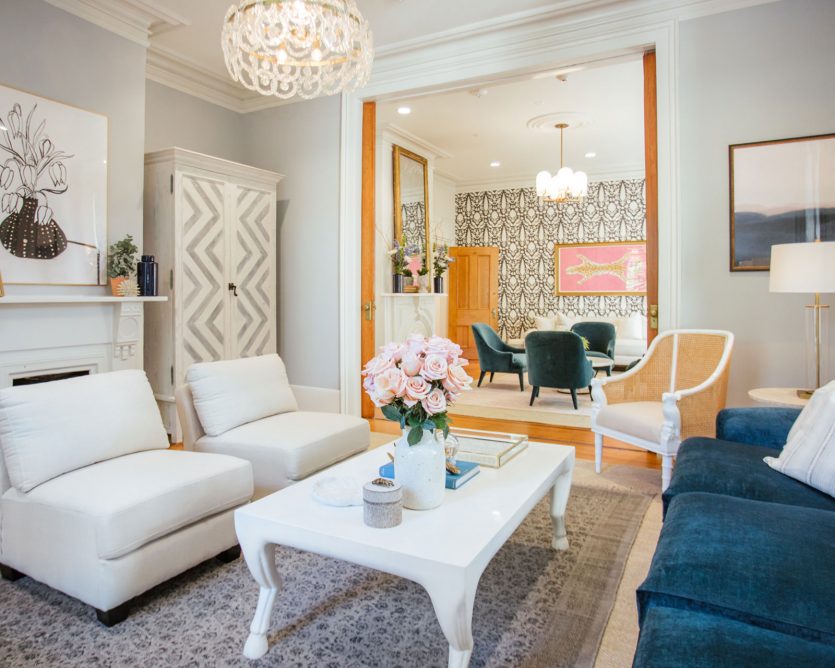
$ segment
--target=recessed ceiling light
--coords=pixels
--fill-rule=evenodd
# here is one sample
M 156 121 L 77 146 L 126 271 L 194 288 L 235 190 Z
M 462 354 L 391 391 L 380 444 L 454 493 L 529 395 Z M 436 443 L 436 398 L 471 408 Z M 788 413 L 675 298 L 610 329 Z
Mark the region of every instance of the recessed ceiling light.
M 496 168 L 501 166 L 501 163 L 498 161 L 492 161 L 490 164 L 491 167 Z
M 595 158 L 597 154 L 594 152 L 587 152 L 585 155 L 586 158 Z
M 411 108 L 408 106 L 401 106 L 397 108 L 397 112 L 402 115 L 407 115 L 411 113 Z

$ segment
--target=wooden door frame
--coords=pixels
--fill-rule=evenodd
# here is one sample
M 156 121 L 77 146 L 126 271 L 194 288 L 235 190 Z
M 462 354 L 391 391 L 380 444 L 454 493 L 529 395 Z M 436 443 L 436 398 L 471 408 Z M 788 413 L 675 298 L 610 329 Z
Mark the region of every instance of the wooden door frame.
M 362 147 L 361 242 L 361 295 L 362 311 L 361 334 L 361 363 L 363 364 L 375 355 L 376 297 L 375 292 L 375 263 L 376 169 L 376 101 L 363 103 L 362 114 Z M 374 418 L 374 404 L 365 392 L 360 389 L 361 403 L 361 415 L 365 418 Z
M 644 123 L 645 169 L 645 205 L 647 281 L 646 285 L 647 327 L 647 344 L 651 343 L 659 331 L 657 312 L 659 301 L 659 284 L 658 261 L 659 240 L 658 217 L 658 142 L 657 115 L 657 83 L 656 52 L 652 50 L 643 54 Z M 655 319 L 650 313 L 654 308 L 656 313 Z M 652 327 L 654 318 L 656 327 Z
M 678 40 L 675 22 L 659 20 L 648 13 L 637 24 L 628 26 L 604 22 L 588 27 L 580 34 L 563 34 L 561 39 L 515 41 L 481 52 L 489 54 L 474 61 L 449 61 L 446 44 L 429 44 L 404 56 L 398 53 L 379 57 L 372 81 L 358 93 L 342 94 L 340 124 L 339 234 L 339 366 L 340 408 L 342 412 L 359 415 L 361 411 L 361 236 L 361 206 L 362 104 L 366 101 L 400 98 L 432 90 L 496 81 L 504 77 L 629 53 L 642 53 L 649 49 L 656 51 L 659 251 L 658 257 L 660 329 L 675 327 L 679 321 L 681 262 L 681 237 L 678 213 L 679 185 L 676 79 Z M 511 26 L 473 37 L 473 41 L 494 41 L 510 38 Z M 540 22 L 529 30 L 548 30 L 546 23 Z

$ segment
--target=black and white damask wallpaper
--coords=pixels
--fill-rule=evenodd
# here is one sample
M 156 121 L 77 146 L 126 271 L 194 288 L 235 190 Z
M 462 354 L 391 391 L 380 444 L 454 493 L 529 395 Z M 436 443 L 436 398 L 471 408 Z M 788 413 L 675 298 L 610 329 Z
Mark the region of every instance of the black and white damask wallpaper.
M 496 246 L 500 249 L 499 272 L 499 334 L 507 338 L 518 337 L 534 326 L 532 315 L 553 315 L 558 311 L 574 316 L 597 315 L 625 317 L 637 312 L 646 313 L 645 297 L 556 297 L 553 252 L 554 244 L 636 240 L 645 240 L 645 179 L 630 179 L 589 183 L 589 195 L 579 204 L 559 204 L 540 202 L 534 188 L 510 189 L 456 194 L 456 243 L 460 246 Z
M 425 237 L 425 207 L 423 202 L 403 203 L 401 209 L 402 236 L 404 245 L 408 246 L 412 245 L 425 246 L 426 242 Z

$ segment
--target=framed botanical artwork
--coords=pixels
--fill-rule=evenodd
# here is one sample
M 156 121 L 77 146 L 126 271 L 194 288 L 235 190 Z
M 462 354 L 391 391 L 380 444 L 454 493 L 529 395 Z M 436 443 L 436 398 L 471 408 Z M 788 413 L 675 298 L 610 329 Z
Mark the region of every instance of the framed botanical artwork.
M 643 296 L 646 292 L 647 278 L 646 241 L 634 241 L 632 242 L 610 242 L 579 244 L 555 245 L 554 251 L 556 296 L 612 295 L 627 296 Z
M 79 285 L 105 285 L 106 256 L 108 124 L 105 116 L 0 85 L 0 267 L 6 284 Z
M 730 201 L 730 271 L 767 271 L 770 267 L 771 246 L 776 244 L 835 239 L 835 134 L 729 145 Z

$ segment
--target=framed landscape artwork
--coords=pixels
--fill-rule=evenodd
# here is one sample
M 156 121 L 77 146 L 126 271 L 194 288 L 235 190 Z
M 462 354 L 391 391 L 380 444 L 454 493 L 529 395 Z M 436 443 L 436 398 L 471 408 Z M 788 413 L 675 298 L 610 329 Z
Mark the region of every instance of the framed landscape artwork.
M 767 271 L 770 267 L 771 246 L 775 244 L 813 241 L 817 239 L 829 241 L 835 240 L 835 134 L 733 145 L 729 146 L 730 191 L 730 271 Z
M 556 245 L 554 250 L 556 285 L 556 295 L 563 296 L 608 295 L 617 296 L 640 296 L 646 293 L 647 276 L 646 241 L 638 242 L 609 242 L 584 244 Z
M 107 117 L 0 85 L 0 269 L 6 284 L 81 285 L 105 285 L 106 246 L 108 129 Z

